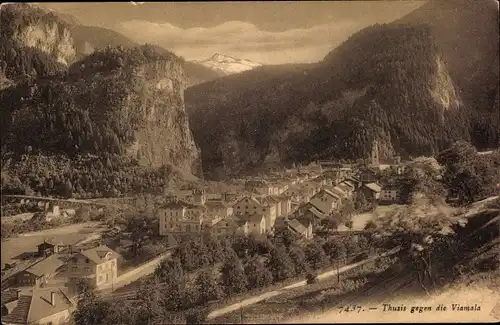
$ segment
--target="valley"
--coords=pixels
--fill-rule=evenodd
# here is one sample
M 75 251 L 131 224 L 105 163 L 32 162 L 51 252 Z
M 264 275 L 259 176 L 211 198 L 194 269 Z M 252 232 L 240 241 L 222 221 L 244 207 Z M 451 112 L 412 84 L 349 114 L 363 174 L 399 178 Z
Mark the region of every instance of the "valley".
M 400 2 L 392 15 L 381 0 L 365 13 L 356 2 L 309 3 L 265 4 L 235 3 L 220 11 L 218 3 L 7 4 L 0 7 L 1 214 L 2 250 L 2 324 L 89 325 L 354 322 L 369 318 L 371 322 L 429 320 L 439 313 L 445 321 L 500 319 L 494 311 L 499 282 L 500 108 L 498 104 L 498 5 L 489 1 L 430 1 L 416 5 Z M 302 5 L 316 13 L 305 15 Z

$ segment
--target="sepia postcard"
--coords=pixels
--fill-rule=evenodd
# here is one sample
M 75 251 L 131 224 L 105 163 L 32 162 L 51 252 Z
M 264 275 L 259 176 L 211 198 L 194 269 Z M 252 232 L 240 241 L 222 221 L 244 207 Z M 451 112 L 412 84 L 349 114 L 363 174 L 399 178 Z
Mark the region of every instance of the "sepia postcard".
M 388 0 L 384 1 L 106 2 L 4 3 L 0 5 L 1 275 L 2 325 L 150 325 L 177 324 L 500 322 L 500 205 L 499 4 L 497 0 Z

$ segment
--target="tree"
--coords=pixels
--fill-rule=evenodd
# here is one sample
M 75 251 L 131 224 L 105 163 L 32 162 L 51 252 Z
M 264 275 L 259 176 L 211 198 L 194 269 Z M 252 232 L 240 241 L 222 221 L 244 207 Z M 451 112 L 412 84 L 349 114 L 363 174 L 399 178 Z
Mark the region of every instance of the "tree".
M 364 229 L 364 230 L 369 231 L 373 231 L 377 230 L 377 225 L 374 220 L 370 220 L 365 224 Z
M 317 282 L 317 274 L 312 271 L 309 271 L 306 275 L 306 280 L 307 284 L 313 284 Z
M 281 245 L 277 245 L 271 250 L 269 258 L 267 262 L 267 267 L 271 272 L 273 276 L 273 282 L 279 282 L 285 280 L 291 277 L 294 273 L 294 266 L 292 261 L 290 257 L 287 253 L 285 248 Z
M 296 275 L 300 275 L 305 273 L 309 270 L 310 266 L 308 264 L 307 258 L 305 253 L 301 246 L 296 245 L 292 245 L 289 249 L 289 255 L 293 263 L 295 269 L 295 273 Z
M 328 259 L 322 247 L 316 242 L 311 242 L 306 246 L 305 251 L 306 258 L 310 266 L 315 270 L 325 265 L 328 260 Z
M 349 220 L 355 212 L 355 205 L 353 201 L 349 199 L 345 199 L 347 200 L 343 200 L 341 206 L 339 210 L 339 212 L 343 219 L 341 220 L 345 220 L 345 219 Z
M 332 230 L 337 230 L 337 229 L 339 225 L 339 217 L 338 219 L 336 215 L 333 215 L 326 218 L 325 218 L 320 221 L 320 227 L 321 227 L 323 231 L 328 232 Z
M 226 294 L 230 295 L 234 293 L 240 293 L 245 291 L 247 286 L 247 281 L 244 269 L 240 259 L 238 257 L 234 251 L 227 257 L 227 258 L 221 268 L 221 280 L 224 287 Z
M 180 260 L 176 258 L 167 260 L 165 259 L 160 262 L 160 263 L 156 268 L 154 274 L 155 277 L 158 278 L 160 283 L 169 283 L 180 278 L 183 278 L 184 272 Z
M 206 322 L 207 317 L 209 313 L 207 309 L 207 308 L 202 307 L 198 307 L 190 310 L 186 313 L 185 318 L 186 316 L 186 324 L 205 324 Z
M 162 318 L 164 314 L 162 307 L 164 296 L 162 285 L 156 277 L 149 281 L 144 281 L 140 284 L 139 289 L 137 293 L 137 299 L 141 301 L 140 307 L 134 314 L 134 320 L 135 324 L 145 323 L 147 324 L 151 324 L 158 320 Z
M 161 299 L 163 305 L 166 309 L 176 311 L 182 309 L 184 304 L 185 284 L 184 272 L 181 264 L 178 259 L 174 259 L 170 260 L 162 260 L 156 269 L 154 274 L 157 281 L 154 285 L 164 285 L 163 295 Z
M 73 220 L 78 223 L 81 222 L 85 222 L 89 220 L 90 220 L 90 209 L 88 206 L 84 205 L 83 205 L 77 209 Z
M 80 294 L 77 303 L 77 307 L 72 316 L 74 321 L 75 325 L 100 325 L 105 324 L 107 318 L 111 312 L 111 310 L 109 302 L 103 300 L 97 296 L 93 290 L 81 283 L 79 290 Z
M 133 251 L 134 255 L 137 255 L 138 250 L 144 245 L 145 241 L 157 232 L 156 222 L 150 219 L 145 216 L 135 216 L 130 219 L 127 225 L 126 229 L 131 232 L 130 237 L 133 243 Z
M 359 191 L 356 195 L 355 201 L 354 204 L 356 210 L 362 212 L 366 211 L 367 207 L 368 207 L 369 203 L 366 198 L 363 192 Z
M 195 283 L 197 289 L 198 295 L 198 302 L 205 303 L 210 301 L 219 299 L 222 295 L 221 289 L 216 279 L 213 274 L 211 270 L 205 270 L 200 273 L 197 277 Z
M 347 250 L 343 241 L 342 241 L 337 238 L 331 238 L 331 239 L 324 243 L 323 246 L 326 255 L 330 257 L 331 260 L 335 260 L 343 258 L 347 255 Z
M 275 231 L 275 239 L 280 240 L 287 249 L 295 242 L 300 238 L 300 236 L 294 232 L 293 232 L 287 227 L 283 227 Z
M 66 182 L 62 184 L 60 190 L 59 194 L 64 198 L 71 198 L 73 195 L 73 188 L 72 184 L 68 179 Z
M 257 288 L 266 286 L 272 283 L 272 275 L 270 271 L 266 267 L 262 260 L 258 257 L 256 257 L 247 262 L 245 266 L 245 272 L 247 280 L 247 287 L 249 290 Z

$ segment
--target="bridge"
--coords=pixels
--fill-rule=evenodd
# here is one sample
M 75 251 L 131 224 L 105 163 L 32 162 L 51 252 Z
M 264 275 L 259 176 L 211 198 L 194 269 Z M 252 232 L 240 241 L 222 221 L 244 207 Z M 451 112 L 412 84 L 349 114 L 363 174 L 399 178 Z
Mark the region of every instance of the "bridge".
M 11 199 L 12 201 L 23 200 L 27 200 L 37 202 L 52 202 L 59 205 L 64 204 L 79 205 L 77 206 L 87 205 L 99 207 L 127 208 L 127 205 L 125 204 L 118 205 L 92 201 L 87 200 L 71 199 L 54 198 L 50 197 L 44 197 L 24 195 L 2 195 L 2 205 L 7 199 Z

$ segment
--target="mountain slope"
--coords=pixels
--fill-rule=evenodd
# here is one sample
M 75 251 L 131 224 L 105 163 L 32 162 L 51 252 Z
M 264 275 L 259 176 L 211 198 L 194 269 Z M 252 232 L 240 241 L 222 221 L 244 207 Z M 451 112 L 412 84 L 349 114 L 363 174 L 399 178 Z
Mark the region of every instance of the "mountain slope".
M 74 25 L 70 27 L 74 41 L 74 45 L 77 50 L 78 56 L 76 56 L 80 59 L 96 50 L 102 50 L 109 46 L 113 47 L 122 46 L 126 48 L 131 48 L 139 45 L 121 34 L 112 30 L 100 27 L 79 25 Z
M 189 130 L 187 115 L 184 110 L 183 95 L 185 79 L 181 60 L 172 54 L 168 56 L 156 52 L 147 46 L 130 49 L 117 49 L 111 48 L 96 52 L 71 66 L 68 73 L 53 77 L 40 79 L 23 83 L 14 88 L 5 90 L 0 94 L 3 105 L 2 110 L 2 143 L 13 152 L 29 146 L 36 151 L 70 154 L 107 152 L 132 156 L 145 166 L 161 166 L 168 163 L 181 167 L 188 171 L 197 171 L 197 159 L 198 153 Z
M 58 16 L 28 5 L 2 6 L 2 28 L 2 39 L 0 55 L 3 75 L 15 81 L 0 91 L 2 162 L 2 191 L 18 193 L 39 189 L 51 195 L 61 195 L 74 189 L 80 194 L 99 196 L 106 192 L 112 194 L 148 190 L 160 191 L 176 170 L 183 174 L 199 174 L 201 170 L 199 151 L 193 140 L 184 106 L 184 92 L 186 81 L 182 59 L 168 51 L 147 45 L 128 48 L 121 46 L 98 50 L 74 63 L 76 53 L 71 30 Z
M 190 61 L 184 61 L 184 68 L 186 72 L 187 80 L 187 87 L 214 80 L 226 75 L 223 72 L 215 70 L 198 63 Z
M 195 138 L 202 149 L 202 159 L 208 177 L 214 177 L 218 174 L 234 173 L 260 165 L 269 160 L 287 162 L 329 158 L 354 159 L 368 155 L 371 141 L 376 138 L 380 140 L 382 156 L 433 154 L 453 139 L 467 137 L 462 130 L 466 122 L 460 120 L 460 102 L 430 30 L 426 27 L 391 24 L 372 26 L 357 33 L 328 55 L 320 63 L 298 68 L 289 66 L 260 68 L 193 87 L 186 91 L 186 106 Z
M 480 0 L 476 1 L 460 0 L 443 0 L 441 1 L 430 1 L 398 21 L 402 23 L 428 25 L 436 38 L 451 76 L 458 88 L 462 99 L 469 110 L 474 144 L 479 148 L 490 148 L 500 146 L 500 126 L 499 122 L 500 109 L 494 98 L 498 95 L 499 73 L 499 48 L 498 1 L 492 0 Z

